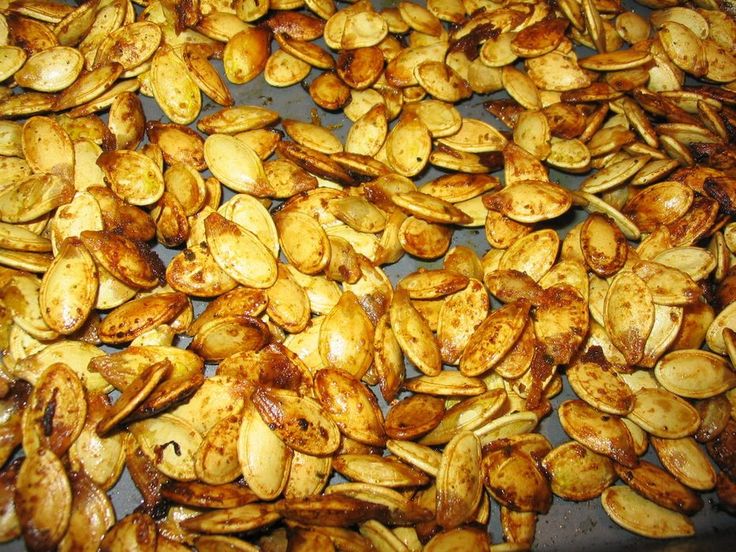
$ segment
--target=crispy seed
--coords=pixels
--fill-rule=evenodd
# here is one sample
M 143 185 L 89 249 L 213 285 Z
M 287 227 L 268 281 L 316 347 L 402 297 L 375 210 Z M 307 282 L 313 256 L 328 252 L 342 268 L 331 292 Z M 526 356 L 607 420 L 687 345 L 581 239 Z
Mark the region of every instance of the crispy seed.
M 270 331 L 267 325 L 258 319 L 243 315 L 223 317 L 200 326 L 189 347 L 206 361 L 215 361 L 222 360 L 235 353 L 243 351 L 258 350 L 268 343 L 271 337 Z
M 682 397 L 695 398 L 704 398 L 713 397 L 731 388 L 736 386 L 736 375 L 721 356 L 705 351 L 684 349 L 667 354 L 658 362 L 655 368 L 655 375 L 660 383 L 668 390 Z
M 574 500 L 579 501 L 592 499 L 600 495 L 615 479 L 614 463 L 607 457 L 596 453 L 574 441 L 570 441 L 555 448 L 542 459 L 542 466 L 550 480 L 551 489 L 554 494 L 568 500 Z
M 339 444 L 339 433 L 335 422 L 325 415 L 317 402 L 311 399 L 298 397 L 292 391 L 260 388 L 253 395 L 253 402 L 258 412 L 270 429 L 292 448 L 306 454 L 319 455 L 325 455 L 334 452 Z
M 344 434 L 357 441 L 374 446 L 384 446 L 386 438 L 383 423 L 383 416 L 379 408 L 375 396 L 355 378 L 341 370 L 324 368 L 315 375 L 315 392 L 317 399 Z
M 621 380 L 609 366 L 597 364 L 593 362 L 579 362 L 570 365 L 566 372 L 571 385 L 578 395 L 591 405 L 605 412 L 624 416 L 630 412 L 634 404 L 634 394 L 625 382 Z
M 164 192 L 164 180 L 162 172 L 151 159 L 140 153 L 128 150 L 123 150 L 112 152 L 104 153 L 98 157 L 97 163 L 103 171 L 106 179 L 110 182 L 112 190 L 122 199 L 133 205 L 149 205 L 157 201 Z
M 580 235 L 581 247 L 586 262 L 599 276 L 611 276 L 623 267 L 627 259 L 628 249 L 626 238 L 610 218 L 595 212 L 589 216 L 583 224 Z
M 528 275 L 535 281 L 539 281 L 554 264 L 559 248 L 559 238 L 556 233 L 550 230 L 542 230 L 530 233 L 521 237 L 504 252 L 499 264 L 499 270 L 514 270 Z
M 246 405 L 244 411 L 238 439 L 237 453 L 243 475 L 250 489 L 254 491 L 262 500 L 270 499 L 279 495 L 286 484 L 292 456 L 291 450 L 276 435 L 263 420 L 254 405 Z
M 437 375 L 441 369 L 441 356 L 438 343 L 427 323 L 410 303 L 408 291 L 398 289 L 393 295 L 389 311 L 392 330 L 404 354 L 424 373 L 428 375 Z
M 616 523 L 637 534 L 651 538 L 667 538 L 691 536 L 695 530 L 689 519 L 682 514 L 668 510 L 640 496 L 625 485 L 609 487 L 601 496 L 602 503 L 605 511 Z
M 242 141 L 230 136 L 219 134 L 213 134 L 207 138 L 204 144 L 204 157 L 207 165 L 213 173 L 222 183 L 238 192 L 248 193 L 258 196 L 266 195 L 271 189 L 266 178 L 262 163 L 252 148 Z
M 329 262 L 331 252 L 329 238 L 317 221 L 309 216 L 299 212 L 282 210 L 275 218 L 276 227 L 278 231 L 280 243 L 284 254 L 297 269 L 306 274 L 316 274 L 325 268 Z
M 510 448 L 506 450 L 494 450 L 489 453 L 484 454 L 482 466 L 485 487 L 494 498 L 505 507 L 526 512 L 546 513 L 550 507 L 552 496 L 549 484 L 532 457 L 522 449 Z
M 671 474 L 649 462 L 642 460 L 638 465 L 632 468 L 627 468 L 615 464 L 616 472 L 620 478 L 639 494 L 662 507 L 688 515 L 692 515 L 703 508 L 702 498 L 676 480 Z
M 480 375 L 494 367 L 513 346 L 520 337 L 525 326 L 528 314 L 529 303 L 520 299 L 491 313 L 480 325 L 472 335 L 469 342 L 460 359 L 460 371 L 469 376 Z
M 39 378 L 29 399 L 22 425 L 24 450 L 29 453 L 46 448 L 58 456 L 63 455 L 79 435 L 82 430 L 86 413 L 86 404 L 82 382 L 70 367 L 62 363 L 53 363 Z
M 459 432 L 446 446 L 441 458 L 438 470 L 436 483 L 437 487 L 437 501 L 436 506 L 438 522 L 447 529 L 454 528 L 469 520 L 474 513 L 482 494 L 482 485 L 480 469 L 481 451 L 480 441 L 476 435 L 469 431 Z
M 272 254 L 252 233 L 235 223 L 227 220 L 220 215 L 213 213 L 205 221 L 206 234 L 214 258 L 220 267 L 235 280 L 244 285 L 259 288 L 268 288 L 274 283 L 277 277 L 277 271 L 276 262 Z
M 605 414 L 579 400 L 574 400 L 563 403 L 558 412 L 563 429 L 574 439 L 597 453 L 605 455 L 626 466 L 634 466 L 638 460 L 633 447 L 633 441 L 629 431 L 618 416 Z
M 643 280 L 634 274 L 623 272 L 615 277 L 606 295 L 604 316 L 606 329 L 612 341 L 622 352 L 630 364 L 635 364 L 643 355 L 645 344 L 654 324 L 654 307 L 652 296 Z M 633 313 L 637 314 L 631 317 Z
M 660 438 L 652 436 L 651 442 L 663 466 L 682 483 L 693 489 L 703 491 L 712 489 L 716 483 L 716 472 L 702 448 L 698 446 L 694 439 L 688 437 L 677 439 Z
M 146 513 L 135 512 L 125 517 L 112 526 L 100 544 L 100 550 L 109 551 L 113 551 L 121 549 L 132 548 L 138 549 L 146 552 L 150 552 L 156 549 L 154 544 L 157 540 L 155 523 L 151 517 Z
M 196 476 L 194 469 L 194 455 L 202 440 L 202 436 L 188 422 L 171 414 L 164 414 L 157 417 L 151 418 L 136 422 L 128 427 L 135 437 L 144 453 L 162 473 L 177 480 L 186 481 L 193 480 Z
M 15 506 L 25 541 L 30 548 L 39 549 L 55 547 L 63 537 L 68 525 L 71 513 L 72 499 L 70 483 L 59 458 L 49 449 L 42 448 L 26 457 L 18 473 L 15 494 Z
M 696 410 L 683 399 L 665 389 L 648 388 L 639 390 L 635 394 L 635 399 L 633 408 L 629 414 L 629 418 L 651 434 L 660 437 L 676 439 L 692 435 L 697 429 L 700 423 L 700 418 Z
M 142 372 L 125 388 L 112 408 L 97 422 L 96 429 L 98 436 L 103 437 L 113 429 L 116 425 L 120 423 L 146 399 L 158 384 L 169 372 L 171 364 L 168 360 L 155 364 Z
M 502 389 L 493 389 L 456 404 L 446 411 L 440 423 L 420 440 L 421 444 L 432 446 L 449 442 L 458 432 L 465 430 L 474 431 L 483 439 L 483 431 L 489 423 L 493 423 L 503 406 L 508 394 Z
M 155 272 L 158 267 L 153 264 L 143 249 L 136 245 L 136 243 L 122 236 L 105 231 L 90 231 L 84 230 L 80 236 L 83 244 L 93 256 L 99 265 L 125 284 L 135 288 L 141 288 L 145 289 L 154 287 L 158 282 L 158 276 Z
M 517 222 L 532 223 L 555 218 L 566 212 L 572 204 L 570 193 L 559 185 L 549 182 L 533 180 L 526 180 L 497 192 L 485 196 L 483 202 L 487 208 L 498 211 Z
M 58 254 L 45 273 L 39 293 L 39 301 L 42 315 L 49 327 L 63 334 L 73 333 L 83 325 L 94 307 L 98 284 L 97 269 L 93 258 L 78 238 L 67 238 L 61 245 Z
M 409 177 L 417 175 L 427 164 L 431 148 L 431 143 L 429 131 L 424 123 L 416 116 L 408 116 L 403 118 L 389 133 L 386 140 L 386 150 L 387 158 L 390 164 L 398 174 Z

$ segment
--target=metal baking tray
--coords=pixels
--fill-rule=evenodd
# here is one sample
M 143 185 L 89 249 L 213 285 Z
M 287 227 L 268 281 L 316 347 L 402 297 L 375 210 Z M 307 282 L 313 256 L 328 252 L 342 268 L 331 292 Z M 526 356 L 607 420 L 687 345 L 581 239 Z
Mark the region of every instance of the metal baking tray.
M 711 550 L 736 550 L 736 518 L 719 509 L 714 492 L 703 495 L 706 507 L 692 518 L 696 528 L 696 536 L 689 539 L 657 540 L 640 537 L 619 527 L 604 513 L 599 499 L 581 503 L 570 502 L 555 497 L 548 515 L 539 516 L 533 549 L 543 551 L 575 551 L 580 550 L 617 551 L 652 550 L 674 552 L 687 552 Z M 314 68 L 303 84 L 277 89 L 267 84 L 261 75 L 245 85 L 229 85 L 237 105 L 257 105 L 278 111 L 282 117 L 308 121 L 316 118 L 344 141 L 352 122 L 340 112 L 331 113 L 318 108 L 309 97 L 305 86 L 321 72 Z M 125 470 L 120 480 L 109 493 L 119 520 L 140 504 L 141 497 Z M 570 440 L 561 428 L 555 409 L 562 401 L 576 397 L 565 380 L 563 392 L 552 400 L 555 410 L 541 422 L 539 429 L 555 446 Z M 502 124 L 484 110 L 483 103 L 489 100 L 507 97 L 503 91 L 488 95 L 475 95 L 457 106 L 463 116 L 480 118 L 502 129 Z M 481 257 L 489 248 L 482 228 L 469 229 L 457 228 L 451 244 L 472 247 Z M 394 284 L 401 278 L 421 267 L 439 266 L 442 260 L 427 263 L 406 255 L 398 262 L 383 268 Z M 583 210 L 575 209 L 553 223 L 561 236 L 585 217 Z M 168 120 L 153 99 L 140 95 L 147 120 Z M 498 505 L 492 501 L 490 528 L 494 543 L 502 540 Z M 582 177 L 551 170 L 552 179 L 571 189 L 576 189 Z M 166 264 L 178 251 L 156 245 L 156 251 Z M 221 108 L 203 96 L 202 117 Z M 419 184 L 440 176 L 439 171 L 430 167 L 418 179 Z M 0 546 L 0 550 L 25 550 L 21 539 Z M 650 11 L 630 0 L 624 0 L 625 8 L 644 14 Z M 378 9 L 397 4 L 393 0 L 374 0 L 374 6 Z M 206 301 L 194 300 L 195 316 L 204 309 Z M 407 378 L 417 374 L 416 368 L 407 363 Z M 176 342 L 177 346 L 186 347 L 189 339 L 182 336 Z M 644 458 L 659 464 L 651 449 Z M 580 47 L 579 56 L 590 55 L 592 51 Z M 233 193 L 223 187 L 223 202 Z M 216 68 L 222 73 L 222 62 L 212 61 Z M 214 365 L 208 365 L 207 374 L 214 372 Z M 377 393 L 385 413 L 386 405 Z M 274 41 L 272 45 L 274 50 L 278 47 Z M 100 114 L 105 121 L 108 115 Z

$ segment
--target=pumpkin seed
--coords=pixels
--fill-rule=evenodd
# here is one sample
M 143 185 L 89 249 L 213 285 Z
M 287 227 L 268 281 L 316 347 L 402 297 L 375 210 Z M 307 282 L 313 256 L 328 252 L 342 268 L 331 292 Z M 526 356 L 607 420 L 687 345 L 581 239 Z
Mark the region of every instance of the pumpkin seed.
M 551 490 L 556 495 L 566 500 L 580 501 L 593 499 L 598 496 L 615 481 L 616 474 L 613 463 L 609 458 L 596 453 L 574 441 L 570 441 L 555 448 L 542 459 L 542 466 L 550 479 Z
M 457 434 L 446 446 L 442 454 L 437 474 L 437 500 L 436 504 L 437 520 L 444 528 L 455 528 L 471 518 L 475 511 L 480 500 L 482 492 L 482 486 L 480 468 L 481 450 L 479 438 L 470 431 L 464 431 Z
M 508 451 L 494 451 L 484 456 L 482 467 L 485 476 L 484 483 L 489 493 L 505 507 L 527 512 L 533 512 L 544 513 L 549 509 L 552 497 L 548 482 L 531 456 L 522 450 L 514 449 Z
M 676 439 L 692 435 L 697 429 L 700 423 L 700 419 L 696 410 L 688 403 L 674 394 L 664 389 L 652 388 L 644 388 L 636 392 L 634 405 L 627 417 L 654 436 Z
M 306 454 L 319 455 L 329 454 L 337 449 L 339 442 L 339 434 L 338 429 L 334 422 L 323 414 L 318 404 L 311 399 L 298 397 L 292 392 L 285 390 L 258 388 L 252 398 L 257 411 L 272 430 L 277 435 L 292 448 Z
M 15 507 L 26 544 L 31 548 L 44 548 L 55 547 L 63 537 L 68 527 L 72 505 L 72 496 L 70 484 L 60 460 L 50 449 L 41 448 L 26 457 L 18 473 L 15 494 Z
M 634 444 L 630 433 L 619 417 L 602 413 L 593 407 L 580 400 L 571 400 L 563 403 L 558 410 L 560 421 L 565 432 L 577 441 L 593 451 L 613 459 L 617 462 L 626 466 L 635 466 L 638 460 L 634 450 Z
M 578 395 L 591 405 L 605 412 L 622 416 L 628 414 L 634 406 L 634 394 L 626 383 L 619 378 L 610 366 L 603 365 L 593 362 L 586 362 L 578 361 L 569 366 L 567 372 L 569 382 Z
M 605 490 L 601 496 L 601 500 L 605 511 L 616 523 L 637 534 L 651 538 L 667 538 L 691 536 L 694 532 L 694 527 L 688 518 L 682 514 L 666 509 L 642 497 L 625 485 L 611 487 Z
M 272 254 L 252 233 L 235 223 L 227 220 L 217 213 L 211 213 L 205 221 L 205 228 L 209 245 L 215 260 L 222 269 L 230 276 L 243 285 L 258 288 L 268 288 L 274 283 L 277 277 L 277 269 L 276 262 Z
M 652 436 L 651 442 L 663 466 L 682 483 L 693 489 L 704 491 L 712 489 L 716 483 L 716 472 L 703 451 L 697 444 L 693 438 L 687 437 L 677 439 L 661 438 Z
M 693 515 L 703 507 L 702 498 L 676 480 L 671 474 L 649 462 L 643 460 L 633 468 L 624 468 L 616 465 L 616 472 L 634 491 L 662 507 L 688 515 Z
M 468 344 L 460 358 L 459 368 L 462 373 L 469 376 L 481 375 L 494 367 L 513 346 L 520 337 L 525 326 L 528 314 L 529 303 L 525 301 L 515 301 L 493 312 L 480 324 L 471 337 Z
M 93 258 L 78 238 L 67 238 L 61 245 L 58 254 L 44 275 L 39 294 L 41 313 L 49 327 L 63 334 L 73 333 L 83 325 L 94 307 L 98 284 L 96 266 Z
M 243 475 L 249 486 L 262 500 L 278 496 L 286 484 L 292 457 L 292 452 L 275 434 L 262 419 L 254 404 L 246 402 L 238 440 L 237 452 Z
M 533 180 L 526 180 L 508 187 L 501 191 L 484 196 L 483 203 L 487 208 L 500 212 L 515 221 L 525 223 L 532 223 L 555 218 L 566 212 L 572 204 L 572 199 L 568 191 L 556 184 L 549 182 Z
M 634 364 L 640 360 L 643 355 L 646 341 L 650 334 L 654 323 L 654 306 L 651 294 L 642 279 L 632 273 L 622 272 L 614 278 L 606 294 L 604 315 L 606 330 L 615 346 L 623 353 L 628 363 Z M 623 317 L 624 310 L 628 313 L 637 313 L 633 318 Z

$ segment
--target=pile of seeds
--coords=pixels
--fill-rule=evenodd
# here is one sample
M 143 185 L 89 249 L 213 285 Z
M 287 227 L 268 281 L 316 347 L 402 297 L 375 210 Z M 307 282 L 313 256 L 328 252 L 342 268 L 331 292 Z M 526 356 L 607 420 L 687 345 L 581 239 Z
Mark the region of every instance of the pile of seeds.
M 666 538 L 693 535 L 691 516 L 704 507 L 700 493 L 716 489 L 721 507 L 736 511 L 736 269 L 732 270 L 736 240 L 736 22 L 718 0 L 646 0 L 648 19 L 624 8 L 618 0 L 499 1 L 433 0 L 376 10 L 365 0 L 338 9 L 332 0 L 151 0 L 136 8 L 127 0 L 91 0 L 76 7 L 49 0 L 16 0 L 0 14 L 0 249 L 0 412 L 0 541 L 23 538 L 29 550 L 424 550 L 526 550 L 532 546 L 537 520 L 557 500 L 598 500 L 613 521 L 640 536 Z M 317 107 L 345 115 L 349 129 L 344 143 L 318 121 L 287 119 L 265 106 L 234 105 L 233 90 L 261 76 L 274 89 L 304 83 Z M 108 495 L 126 468 L 144 500 L 134 513 L 117 520 Z M 443 263 L 391 282 L 382 268 L 406 256 Z M 489 246 L 482 252 L 451 243 L 460 228 L 483 228 Z M 555 447 L 536 429 L 546 416 L 557 417 L 570 440 Z M 454 103 L 486 98 L 487 118 L 462 117 Z M 585 177 L 573 192 L 550 180 L 549 168 Z M 152 96 L 166 118 L 148 121 L 138 94 Z M 589 213 L 561 239 L 557 231 L 577 208 Z M 502 536 L 487 531 L 492 502 L 499 504 Z M 551 406 L 565 385 L 580 398 Z M 201 118 L 203 94 L 222 108 Z M 660 463 L 641 459 L 651 444 Z M 156 253 L 172 248 L 167 266 Z M 430 166 L 442 175 L 426 182 Z M 405 361 L 419 374 L 408 378 Z

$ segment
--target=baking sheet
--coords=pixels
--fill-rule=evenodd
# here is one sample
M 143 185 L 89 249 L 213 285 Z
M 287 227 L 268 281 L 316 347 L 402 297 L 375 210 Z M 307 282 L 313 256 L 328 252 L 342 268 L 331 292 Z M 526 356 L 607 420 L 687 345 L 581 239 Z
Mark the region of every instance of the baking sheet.
M 662 550 L 684 552 L 721 549 L 726 550 L 736 549 L 736 518 L 718 509 L 714 493 L 704 494 L 705 508 L 692 518 L 696 528 L 696 538 L 684 540 L 658 541 L 637 536 L 621 528 L 611 521 L 603 510 L 598 499 L 582 503 L 573 503 L 555 497 L 548 515 L 539 516 L 534 549 L 551 551 L 558 550 L 574 551 L 594 548 L 599 551 L 638 550 Z M 316 107 L 303 86 L 297 85 L 284 89 L 271 88 L 260 76 L 245 85 L 229 85 L 237 105 L 256 105 L 279 111 L 281 117 L 309 121 L 315 113 L 323 125 L 332 129 L 343 141 L 352 123 L 341 113 L 328 113 Z M 110 494 L 118 519 L 131 512 L 140 502 L 140 496 L 126 471 Z M 556 408 L 561 402 L 575 396 L 565 381 L 563 392 L 552 401 L 555 411 L 540 423 L 540 430 L 555 446 L 569 440 L 559 425 Z M 490 95 L 477 95 L 457 106 L 464 116 L 483 119 L 500 128 L 501 124 L 484 110 L 482 105 L 486 100 L 507 97 L 504 92 Z M 483 229 L 456 229 L 452 244 L 472 247 L 481 257 L 489 248 Z M 406 255 L 397 263 L 383 268 L 394 283 L 421 266 L 426 267 L 439 266 L 441 261 L 426 263 Z M 584 217 L 584 212 L 578 209 L 555 221 L 555 226 L 563 237 L 567 230 Z M 153 99 L 141 96 L 147 120 L 167 120 Z M 494 542 L 502 541 L 498 505 L 492 501 L 490 529 Z M 581 177 L 551 171 L 551 178 L 572 189 L 576 189 Z M 178 252 L 158 245 L 155 249 L 166 263 Z M 419 184 L 440 176 L 440 171 L 430 168 L 417 179 Z M 203 97 L 202 117 L 221 108 Z M 0 546 L 2 550 L 24 550 L 22 540 Z M 633 2 L 626 1 L 625 7 L 642 13 L 648 11 Z M 201 313 L 207 303 L 195 299 L 195 314 Z M 655 454 L 650 449 L 645 458 L 658 464 Z M 407 378 L 417 374 L 416 369 L 407 364 Z M 377 8 L 392 5 L 392 1 L 382 2 L 373 1 Z M 320 71 L 313 69 L 304 84 L 319 75 Z M 579 56 L 590 55 L 592 51 L 580 47 Z M 178 346 L 185 347 L 189 341 L 181 337 L 177 342 Z M 231 196 L 232 192 L 224 188 L 223 201 Z M 214 65 L 222 72 L 221 62 L 213 61 Z M 213 372 L 214 366 L 208 366 L 208 374 Z M 273 41 L 273 50 L 279 46 Z

